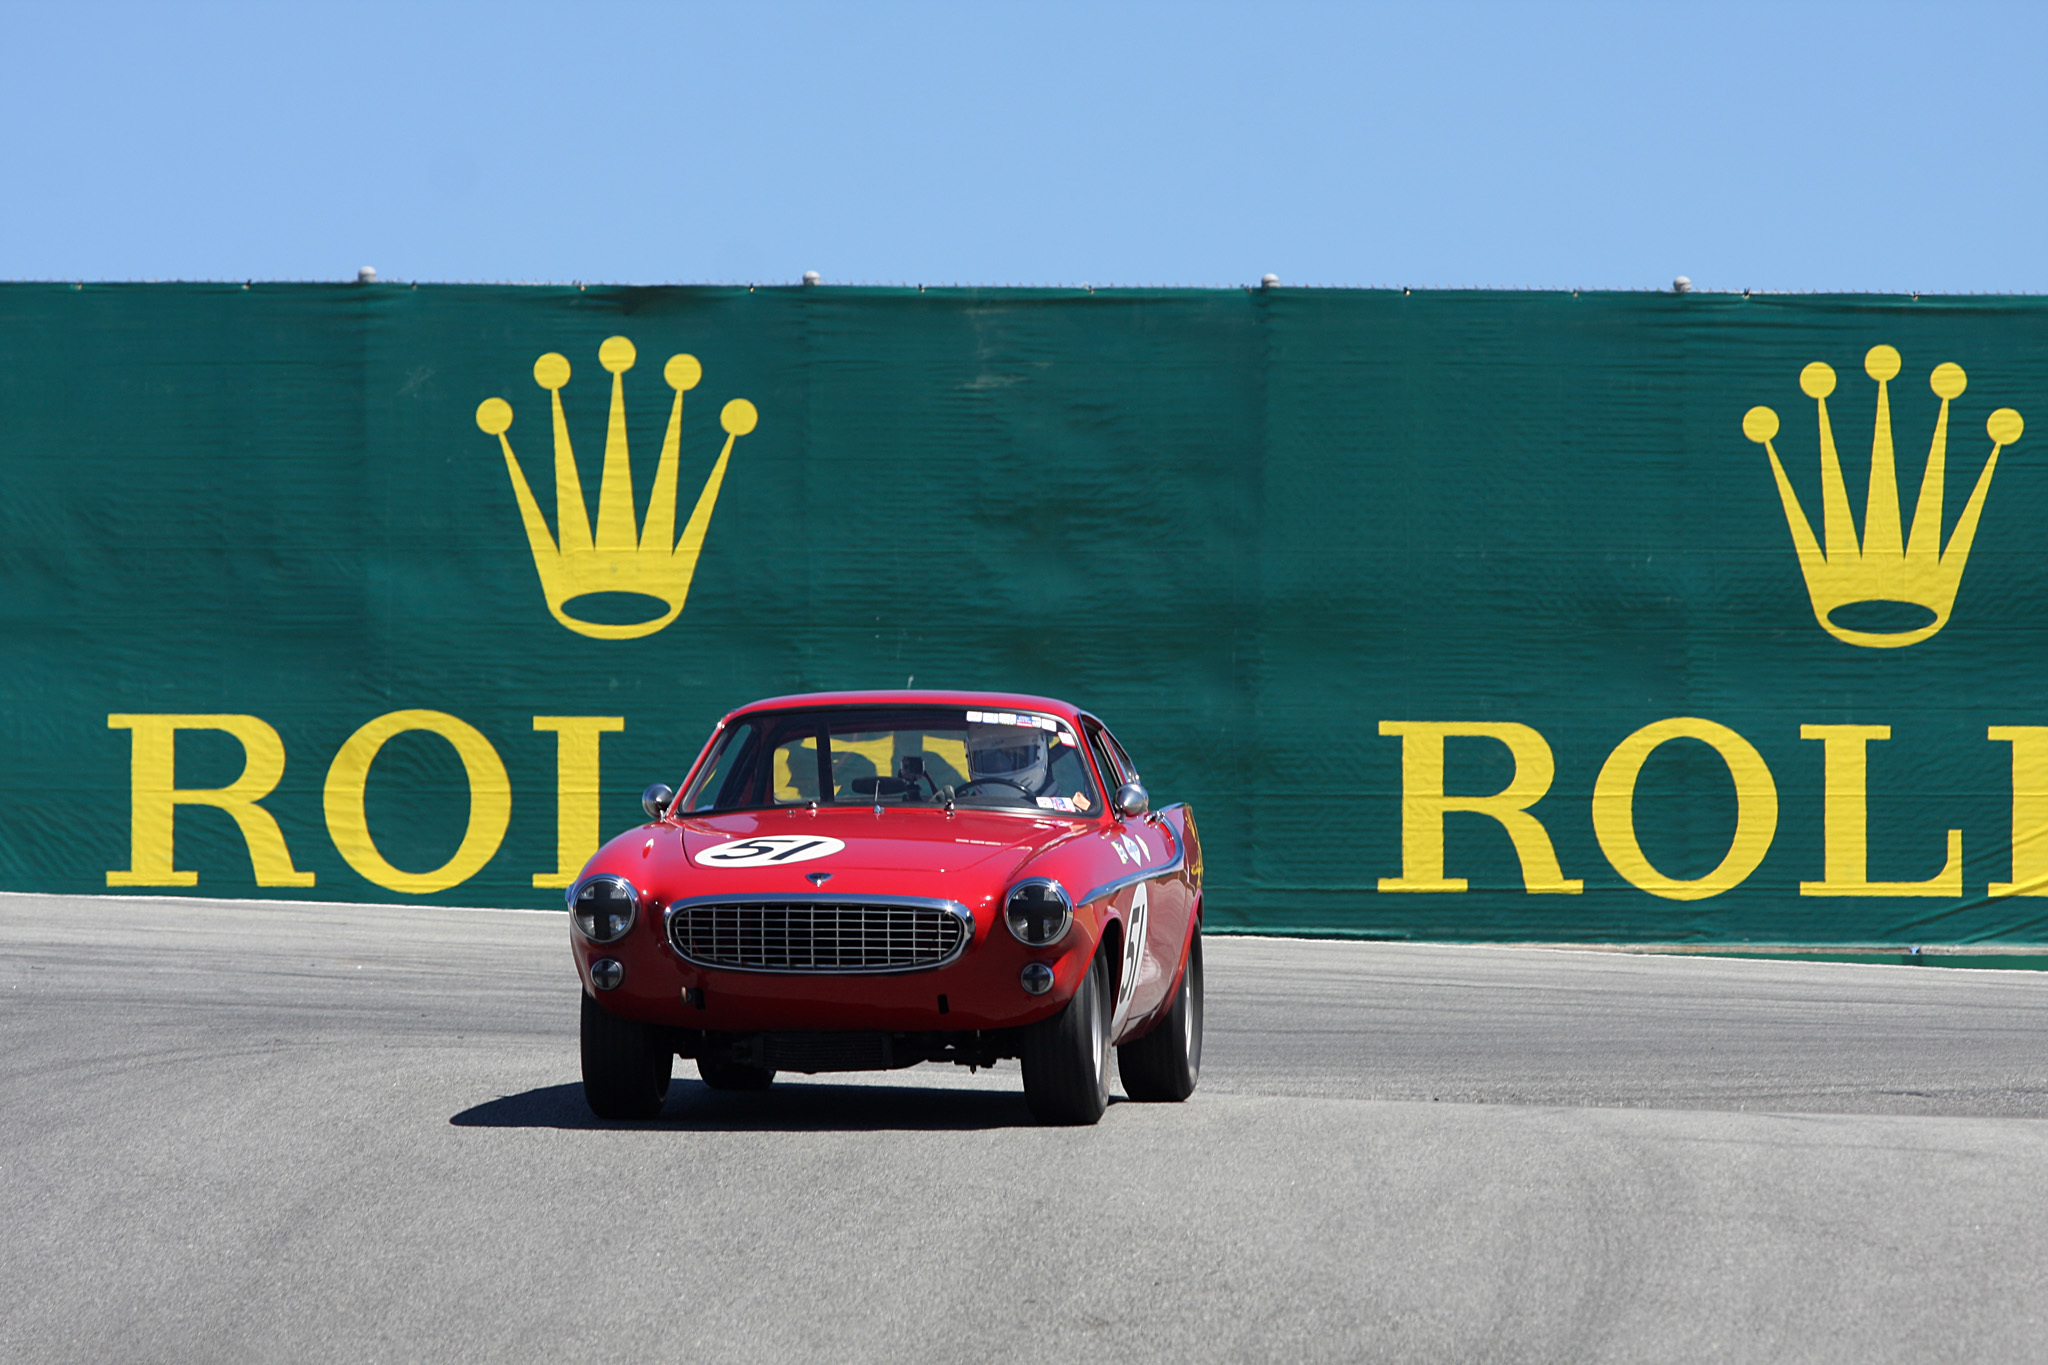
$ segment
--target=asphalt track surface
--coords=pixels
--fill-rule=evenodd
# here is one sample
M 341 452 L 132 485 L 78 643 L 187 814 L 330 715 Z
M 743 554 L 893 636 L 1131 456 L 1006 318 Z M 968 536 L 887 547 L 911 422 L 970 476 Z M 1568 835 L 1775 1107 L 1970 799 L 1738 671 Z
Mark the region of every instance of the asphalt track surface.
M 606 1128 L 583 1108 L 576 1059 L 576 993 L 560 914 L 0 896 L 0 1358 L 7 1361 L 642 1360 L 1982 1361 L 2048 1356 L 2048 974 L 1623 956 L 1538 950 L 1211 939 L 1209 1043 L 1201 1089 L 1185 1106 L 1117 1103 L 1093 1130 L 1031 1127 L 1014 1063 L 977 1074 L 929 1066 L 875 1077 L 794 1079 L 758 1096 L 708 1093 L 685 1062 L 658 1123 Z

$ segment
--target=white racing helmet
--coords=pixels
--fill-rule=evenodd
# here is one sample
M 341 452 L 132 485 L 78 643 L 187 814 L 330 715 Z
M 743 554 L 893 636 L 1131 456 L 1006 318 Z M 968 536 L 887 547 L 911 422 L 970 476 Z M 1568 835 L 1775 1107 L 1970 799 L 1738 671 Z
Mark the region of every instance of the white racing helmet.
M 969 721 L 967 728 L 966 748 L 970 781 L 989 779 L 1016 786 L 1034 797 L 1043 790 L 1049 775 L 1050 759 L 1046 733 L 1039 729 Z

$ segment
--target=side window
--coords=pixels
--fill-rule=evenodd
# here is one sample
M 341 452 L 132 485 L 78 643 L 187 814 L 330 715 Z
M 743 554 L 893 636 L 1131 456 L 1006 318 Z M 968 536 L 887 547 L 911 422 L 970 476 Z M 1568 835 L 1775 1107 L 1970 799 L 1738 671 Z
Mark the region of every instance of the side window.
M 1106 788 L 1106 795 L 1113 801 L 1118 788 L 1130 779 L 1111 757 L 1109 748 L 1105 742 L 1106 734 L 1102 731 L 1091 726 L 1087 732 L 1095 762 Z
M 1125 751 L 1106 729 L 1100 732 L 1102 739 L 1123 773 L 1125 782 L 1141 782 L 1141 777 Z

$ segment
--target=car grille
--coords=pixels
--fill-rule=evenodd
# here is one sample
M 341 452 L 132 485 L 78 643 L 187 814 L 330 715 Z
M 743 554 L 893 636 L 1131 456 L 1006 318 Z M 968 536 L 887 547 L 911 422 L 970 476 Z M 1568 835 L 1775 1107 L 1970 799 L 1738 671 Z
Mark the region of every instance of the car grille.
M 963 909 L 943 903 L 741 902 L 694 902 L 673 907 L 667 927 L 673 947 L 685 959 L 705 966 L 743 970 L 798 973 L 851 973 L 913 970 L 941 965 L 964 949 L 970 924 Z

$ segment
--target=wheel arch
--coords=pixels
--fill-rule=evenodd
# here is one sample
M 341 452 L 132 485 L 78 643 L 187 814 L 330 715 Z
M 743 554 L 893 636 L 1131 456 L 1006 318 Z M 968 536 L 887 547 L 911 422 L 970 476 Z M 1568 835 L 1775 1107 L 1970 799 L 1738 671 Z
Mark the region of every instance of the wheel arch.
M 1176 970 L 1161 1003 L 1139 1028 L 1122 1041 L 1129 1042 L 1145 1037 L 1159 1027 L 1177 993 L 1188 970 L 1196 937 L 1201 933 L 1203 909 L 1201 893 L 1197 890 L 1179 950 Z M 1122 957 L 1120 952 L 1112 968 L 1113 977 L 1120 972 Z
M 1107 957 L 1110 997 L 1113 1003 L 1121 987 L 1125 927 L 1122 915 L 1113 911 L 1105 912 L 1101 931 L 1098 936 L 1090 967 L 1095 957 Z

